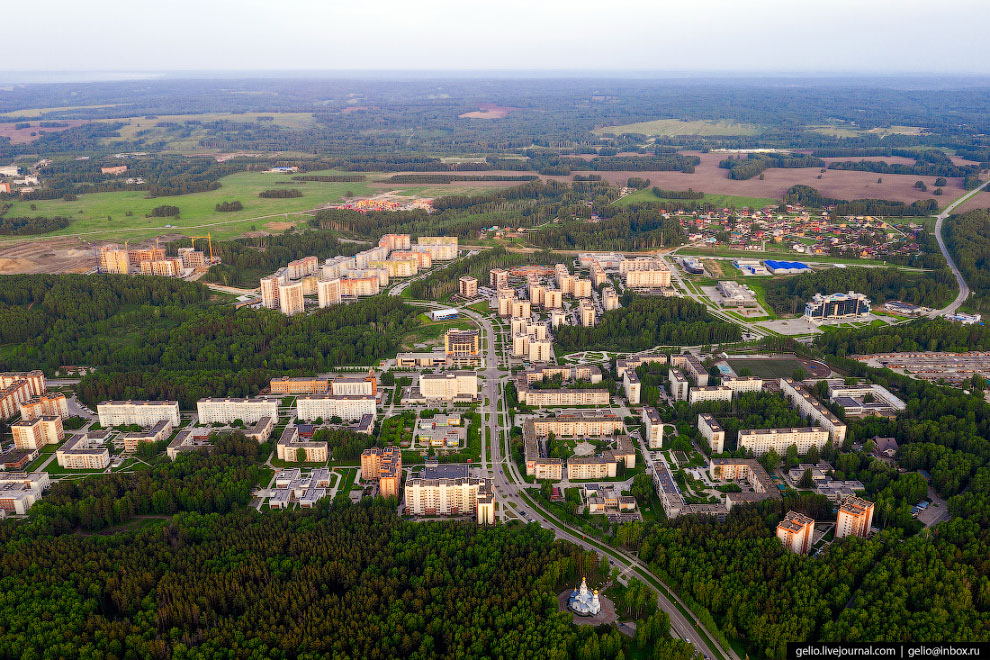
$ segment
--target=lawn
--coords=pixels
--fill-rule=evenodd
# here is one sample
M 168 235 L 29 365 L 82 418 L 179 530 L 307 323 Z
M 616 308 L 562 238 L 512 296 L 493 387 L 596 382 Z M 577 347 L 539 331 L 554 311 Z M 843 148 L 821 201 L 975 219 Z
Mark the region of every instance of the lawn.
M 163 234 L 205 235 L 208 231 L 216 239 L 231 238 L 253 230 L 282 231 L 289 222 L 308 223 L 309 216 L 299 214 L 320 205 L 339 201 L 347 190 L 359 195 L 373 194 L 364 182 L 338 183 L 305 182 L 279 183 L 292 181 L 289 175 L 252 172 L 244 172 L 222 178 L 219 190 L 192 194 L 148 199 L 144 191 L 127 191 L 79 195 L 77 201 L 52 200 L 14 201 L 8 214 L 12 216 L 64 216 L 71 220 L 70 227 L 36 237 L 3 237 L 8 240 L 43 240 L 57 236 L 82 235 L 88 240 L 109 239 L 134 241 Z M 258 192 L 282 187 L 299 189 L 304 195 L 298 198 L 264 199 L 258 197 Z M 178 217 L 144 217 L 160 205 L 173 205 L 181 209 Z M 219 214 L 214 210 L 217 203 L 236 200 L 243 204 L 244 210 Z
M 655 196 L 651 188 L 644 188 L 628 195 L 614 202 L 618 206 L 627 206 L 633 204 L 637 204 L 662 201 L 677 201 L 703 203 L 709 203 L 719 208 L 726 208 L 734 206 L 738 208 L 746 207 L 751 208 L 762 208 L 768 206 L 775 206 L 779 205 L 779 200 L 769 198 L 757 197 L 737 196 L 725 194 L 705 194 L 703 198 L 696 200 L 669 200 Z
M 668 136 L 691 135 L 716 136 L 757 135 L 762 131 L 757 125 L 740 123 L 730 120 L 702 120 L 688 121 L 677 119 L 659 119 L 655 120 L 600 128 L 593 131 L 596 135 L 611 134 L 616 135 L 637 133 L 652 136 Z

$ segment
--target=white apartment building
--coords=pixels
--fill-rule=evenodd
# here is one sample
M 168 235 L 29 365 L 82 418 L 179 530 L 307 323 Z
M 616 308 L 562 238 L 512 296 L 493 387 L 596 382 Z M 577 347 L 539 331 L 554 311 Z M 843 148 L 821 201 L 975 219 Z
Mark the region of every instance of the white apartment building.
M 634 370 L 627 370 L 624 375 L 623 380 L 623 387 L 626 398 L 629 405 L 639 405 L 641 398 L 641 384 L 639 378 Z
M 277 401 L 258 398 L 204 398 L 197 401 L 198 421 L 203 424 L 229 424 L 236 420 L 240 420 L 246 424 L 252 424 L 264 417 L 277 418 Z
M 317 285 L 318 305 L 321 308 L 341 304 L 341 282 L 339 278 L 326 280 L 320 280 Z
M 796 554 L 807 554 L 812 545 L 814 535 L 815 521 L 810 517 L 795 511 L 788 511 L 783 521 L 777 525 L 776 535 L 787 550 Z
M 590 279 L 576 278 L 573 282 L 573 296 L 576 298 L 590 298 L 592 291 L 592 283 Z
M 804 428 L 755 429 L 742 430 L 738 431 L 738 446 L 743 449 L 752 450 L 754 455 L 760 457 L 771 449 L 783 456 L 790 445 L 796 445 L 798 453 L 803 455 L 813 446 L 821 449 L 828 443 L 830 435 L 826 429 L 819 427 L 806 427 Z
M 106 428 L 113 426 L 130 425 L 138 425 L 144 427 L 150 427 L 162 420 L 169 420 L 175 427 L 180 424 L 179 404 L 175 401 L 132 401 L 110 401 L 98 404 L 97 409 L 100 425 Z
M 693 387 L 689 389 L 688 402 L 692 405 L 699 403 L 720 401 L 725 402 L 731 401 L 734 395 L 734 391 L 730 388 L 725 386 L 706 386 L 704 387 Z
M 419 379 L 419 387 L 420 395 L 426 399 L 437 399 L 447 401 L 452 401 L 456 399 L 473 398 L 477 396 L 478 390 L 478 380 L 477 373 L 472 371 L 456 371 L 434 374 L 422 374 Z
M 712 415 L 707 413 L 703 413 L 698 415 L 698 421 L 697 425 L 702 436 L 706 439 L 713 454 L 720 454 L 724 452 L 725 448 L 725 432 Z
M 478 524 L 494 524 L 494 494 L 492 480 L 487 478 L 475 478 L 468 476 L 469 469 L 466 465 L 449 465 L 427 466 L 419 477 L 408 480 L 404 486 L 405 504 L 405 513 L 412 515 L 458 515 L 473 514 Z
M 837 416 L 819 402 L 805 389 L 801 383 L 789 378 L 780 378 L 780 390 L 790 399 L 792 406 L 800 412 L 805 417 L 810 416 L 820 426 L 826 429 L 830 433 L 835 446 L 841 445 L 846 435 L 847 428 L 845 424 L 839 420 Z
M 643 438 L 646 442 L 649 450 L 658 450 L 662 448 L 663 440 L 663 424 L 658 412 L 655 408 L 648 406 L 642 407 L 643 434 Z
M 619 299 L 617 293 L 613 287 L 606 287 L 602 293 L 604 311 L 610 311 L 620 308 Z
M 364 414 L 376 415 L 376 395 L 351 395 L 313 394 L 296 397 L 297 419 L 308 422 L 321 418 L 327 420 L 335 416 L 345 420 L 359 420 Z
M 109 451 L 105 444 L 110 433 L 103 431 L 93 431 L 74 435 L 56 451 L 56 459 L 59 466 L 68 469 L 102 470 L 108 467 L 110 463 L 110 456 Z
M 559 309 L 555 309 L 551 311 L 551 327 L 556 330 L 561 324 L 566 325 L 566 315 L 563 310 Z
M 62 417 L 58 416 L 43 416 L 28 420 L 22 420 L 11 425 L 15 449 L 40 449 L 49 444 L 57 444 L 62 441 L 63 433 Z
M 675 401 L 688 401 L 690 383 L 684 375 L 679 369 L 670 369 L 668 374 L 670 394 Z
M 751 392 L 758 392 L 762 390 L 763 386 L 763 379 L 756 377 L 732 377 L 724 376 L 721 380 L 723 386 L 731 389 L 734 395 L 738 395 L 742 393 Z
M 280 311 L 286 315 L 292 315 L 303 312 L 305 308 L 304 295 L 304 287 L 302 282 L 297 282 L 293 283 L 283 283 L 278 285 L 278 299 Z

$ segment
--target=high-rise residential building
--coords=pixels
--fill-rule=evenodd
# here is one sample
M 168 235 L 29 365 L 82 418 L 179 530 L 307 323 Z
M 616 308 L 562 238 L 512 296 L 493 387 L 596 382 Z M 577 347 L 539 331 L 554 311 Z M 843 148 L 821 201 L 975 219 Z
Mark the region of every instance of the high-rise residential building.
M 672 368 L 668 371 L 669 388 L 671 397 L 676 401 L 688 401 L 690 383 L 680 370 Z
M 629 405 L 639 405 L 641 398 L 641 384 L 639 378 L 634 370 L 626 370 L 623 379 L 623 386 L 626 398 Z
M 48 415 L 55 415 L 64 418 L 69 417 L 68 403 L 64 394 L 60 392 L 51 392 L 39 396 L 33 397 L 26 402 L 20 404 L 20 411 L 22 420 L 29 420 Z
M 4 372 L 0 373 L 0 388 L 5 388 L 23 383 L 26 388 L 26 392 L 29 397 L 38 397 L 46 393 L 47 387 L 44 373 L 40 370 L 33 370 L 29 372 Z
M 473 298 L 477 296 L 478 292 L 478 280 L 471 276 L 462 276 L 459 280 L 459 294 L 465 298 Z
M 788 511 L 784 518 L 778 525 L 776 531 L 777 538 L 780 539 L 786 549 L 797 554 L 807 554 L 812 545 L 814 535 L 815 521 L 807 515 L 794 511 Z
M 592 290 L 592 283 L 590 279 L 576 278 L 573 283 L 573 296 L 576 298 L 590 298 Z
M 278 292 L 279 307 L 281 312 L 286 315 L 292 315 L 303 312 L 305 308 L 303 285 L 300 281 L 295 283 L 284 283 L 279 285 Z
M 644 424 L 643 431 L 644 438 L 650 450 L 658 450 L 662 448 L 663 440 L 663 422 L 658 412 L 655 408 L 645 405 L 642 409 L 642 419 Z
M 541 340 L 537 339 L 531 339 L 529 343 L 527 359 L 531 362 L 547 362 L 553 357 L 552 344 L 549 340 L 545 339 Z
M 167 418 L 175 427 L 180 424 L 179 404 L 175 401 L 109 401 L 98 404 L 97 409 L 100 425 L 106 428 L 113 426 L 130 425 L 135 425 L 146 427 L 152 426 L 159 421 Z
M 63 433 L 62 417 L 58 416 L 50 416 L 46 415 L 29 420 L 22 420 L 11 425 L 15 449 L 41 449 L 48 444 L 57 444 L 62 441 Z
M 399 497 L 402 480 L 402 459 L 400 447 L 388 446 L 390 447 L 372 447 L 363 451 L 361 455 L 361 479 L 365 481 L 377 480 L 379 484 L 379 493 L 385 497 Z
M 552 309 L 551 312 L 551 327 L 556 330 L 561 324 L 566 325 L 567 324 L 565 312 L 561 309 Z
M 534 277 L 529 283 L 527 287 L 529 300 L 532 306 L 539 306 L 544 304 L 546 287 L 538 283 L 538 279 Z
M 207 266 L 207 262 L 205 254 L 201 251 L 197 250 L 193 247 L 183 247 L 178 249 L 178 256 L 181 261 L 184 268 L 203 268 Z
M 656 269 L 646 270 L 631 270 L 625 273 L 625 283 L 627 288 L 669 288 L 671 285 L 671 272 L 664 264 L 658 264 Z
M 387 270 L 390 278 L 401 278 L 415 276 L 419 271 L 419 264 L 418 259 L 414 258 L 406 259 L 390 259 L 384 260 L 368 261 L 367 268 L 375 268 Z
M 580 323 L 583 327 L 592 327 L 596 325 L 596 317 L 594 305 L 590 299 L 586 298 L 580 300 L 579 305 L 578 312 Z
M 320 280 L 317 285 L 318 307 L 323 308 L 341 304 L 341 281 L 339 277 L 327 280 Z
M 602 291 L 603 306 L 605 311 L 611 311 L 619 308 L 619 299 L 614 287 L 607 287 Z
M 380 279 L 377 275 L 369 275 L 371 276 L 353 277 L 342 277 L 340 281 L 341 295 L 352 298 L 378 295 L 381 286 Z
M 698 427 L 701 434 L 707 441 L 713 454 L 720 454 L 724 452 L 725 438 L 725 431 L 710 413 L 703 413 L 698 415 Z
M 393 260 L 416 260 L 419 269 L 427 269 L 432 267 L 432 255 L 429 251 L 411 250 L 399 250 L 391 253 L 389 258 Z
M 542 304 L 545 309 L 554 309 L 561 308 L 563 304 L 562 301 L 562 293 L 559 289 L 547 288 L 543 290 Z
M 597 263 L 593 263 L 589 269 L 592 285 L 597 288 L 597 287 L 609 280 L 606 272 L 602 266 Z
M 858 497 L 850 496 L 842 504 L 839 509 L 835 529 L 835 538 L 840 539 L 849 536 L 867 537 L 870 532 L 874 511 L 874 503 Z
M 742 449 L 751 450 L 755 456 L 761 456 L 772 449 L 782 456 L 791 445 L 795 445 L 799 454 L 806 454 L 809 449 L 814 446 L 820 450 L 828 443 L 830 435 L 826 429 L 819 427 L 805 427 L 801 428 L 749 429 L 738 431 L 738 447 Z
M 693 387 L 689 389 L 688 402 L 691 406 L 698 403 L 722 401 L 727 402 L 732 400 L 734 392 L 731 388 L 723 386 L 706 386 L 702 387 Z
M 527 300 L 512 300 L 510 306 L 510 316 L 515 317 L 528 317 L 532 315 L 531 301 Z
M 260 279 L 260 286 L 263 306 L 270 309 L 279 309 L 279 287 L 281 283 L 281 278 L 277 275 L 266 276 Z
M 691 353 L 681 353 L 683 354 L 673 355 L 670 358 L 671 365 L 679 368 L 688 376 L 693 379 L 696 386 L 703 387 L 709 385 L 709 375 L 707 370 L 698 357 Z
M 490 269 L 490 287 L 496 291 L 508 287 L 508 280 L 509 274 L 507 270 L 501 269 Z
M 387 249 L 389 252 L 397 250 L 409 250 L 411 246 L 411 238 L 409 234 L 384 234 L 379 241 L 378 246 Z
M 100 246 L 98 267 L 100 273 L 117 274 L 128 274 L 129 270 L 129 258 L 127 250 L 122 246 L 118 244 L 109 244 Z
M 198 421 L 202 424 L 229 424 L 239 419 L 246 424 L 252 424 L 264 417 L 277 417 L 277 401 L 261 398 L 227 398 L 208 398 L 200 399 L 197 403 Z
M 488 478 L 475 478 L 469 476 L 469 469 L 468 465 L 448 464 L 438 465 L 429 463 L 417 477 L 407 481 L 404 488 L 406 513 L 412 515 L 455 515 L 474 514 L 477 524 L 494 524 L 494 493 L 492 480 Z

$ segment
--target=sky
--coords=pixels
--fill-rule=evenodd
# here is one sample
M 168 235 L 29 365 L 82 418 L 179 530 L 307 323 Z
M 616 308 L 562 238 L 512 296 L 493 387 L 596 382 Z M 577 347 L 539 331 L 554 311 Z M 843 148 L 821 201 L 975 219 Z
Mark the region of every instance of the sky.
M 5 24 L 0 71 L 30 72 L 42 77 L 56 71 L 321 71 L 416 70 L 632 72 L 990 74 L 990 15 L 983 0 L 423 0 L 168 0 L 40 0 Z

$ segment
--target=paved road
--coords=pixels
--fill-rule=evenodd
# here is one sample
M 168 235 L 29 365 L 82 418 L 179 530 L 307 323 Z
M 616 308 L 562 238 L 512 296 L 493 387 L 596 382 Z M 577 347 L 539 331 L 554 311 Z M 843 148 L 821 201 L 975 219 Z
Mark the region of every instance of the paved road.
M 949 204 L 942 213 L 937 216 L 935 232 L 939 247 L 948 264 L 955 276 L 958 284 L 959 292 L 955 300 L 943 309 L 930 311 L 929 316 L 936 316 L 955 313 L 968 297 L 970 293 L 969 288 L 949 252 L 943 239 L 942 232 L 943 222 L 957 206 L 966 201 L 990 183 L 987 181 Z

